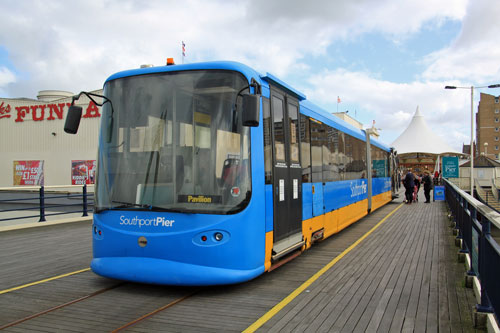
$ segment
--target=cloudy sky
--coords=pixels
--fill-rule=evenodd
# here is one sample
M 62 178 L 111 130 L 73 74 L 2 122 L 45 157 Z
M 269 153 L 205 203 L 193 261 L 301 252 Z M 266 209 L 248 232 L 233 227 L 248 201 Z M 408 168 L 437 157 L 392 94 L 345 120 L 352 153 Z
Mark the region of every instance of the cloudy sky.
M 177 63 L 181 63 L 181 40 L 186 43 L 186 62 L 221 60 L 241 61 L 263 73 L 270 72 L 304 93 L 308 99 L 330 111 L 345 111 L 366 125 L 375 124 L 381 131 L 381 139 L 388 144 L 392 143 L 408 125 L 418 105 L 430 128 L 453 148 L 461 151 L 462 143 L 470 143 L 470 90 L 444 90 L 444 85 L 479 86 L 500 83 L 500 0 L 311 0 L 307 1 L 289 0 L 188 0 L 178 1 L 156 0 L 73 0 L 69 1 L 1 0 L 0 5 L 0 97 L 22 97 L 35 98 L 39 90 L 57 89 L 75 92 L 99 89 L 107 77 L 115 72 L 145 64 L 163 65 L 167 57 L 174 57 Z M 480 91 L 500 96 L 500 89 L 476 90 L 475 109 Z

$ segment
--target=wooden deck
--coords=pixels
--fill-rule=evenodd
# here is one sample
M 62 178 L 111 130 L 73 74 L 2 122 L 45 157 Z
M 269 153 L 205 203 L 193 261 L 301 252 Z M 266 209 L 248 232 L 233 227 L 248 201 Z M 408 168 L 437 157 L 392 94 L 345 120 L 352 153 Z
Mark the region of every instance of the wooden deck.
M 445 205 L 442 201 L 424 205 L 422 197 L 420 203 L 408 205 L 404 204 L 361 244 L 350 252 L 320 279 L 288 305 L 277 315 L 262 326 L 261 331 L 358 332 L 400 332 L 445 331 L 449 332 L 474 331 L 472 323 L 472 311 L 475 301 L 473 291 L 464 287 L 464 265 L 457 262 L 457 249 L 446 216 Z M 330 249 L 330 244 L 325 244 L 325 250 Z
M 203 288 L 194 295 L 130 327 L 125 331 L 140 332 L 240 332 L 250 327 L 260 332 L 372 332 L 427 331 L 472 332 L 472 311 L 475 301 L 472 290 L 464 287 L 465 267 L 457 262 L 457 252 L 443 201 L 424 205 L 422 197 L 419 204 L 403 205 L 396 201 L 374 212 L 364 219 L 317 245 L 287 264 L 250 282 L 232 286 Z M 90 225 L 86 223 L 13 231 L 0 233 L 1 290 L 87 267 L 90 259 Z M 161 307 L 186 294 L 192 292 L 191 288 L 156 286 L 127 283 L 92 298 L 5 329 L 6 332 L 47 331 L 108 332 Z M 88 271 L 7 293 L 0 294 L 0 326 L 107 287 L 116 286 L 116 281 L 102 278 Z M 383 220 L 380 225 L 346 254 L 345 250 Z M 340 255 L 340 259 L 322 274 L 316 273 Z M 302 292 L 295 291 L 306 283 Z M 396 209 L 394 213 L 384 220 L 387 215 Z

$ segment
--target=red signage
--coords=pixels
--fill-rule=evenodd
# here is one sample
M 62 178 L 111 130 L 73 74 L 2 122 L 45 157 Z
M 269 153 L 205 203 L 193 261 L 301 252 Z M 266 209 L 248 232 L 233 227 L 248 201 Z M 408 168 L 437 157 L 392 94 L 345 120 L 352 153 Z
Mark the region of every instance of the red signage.
M 11 117 L 10 113 L 11 109 L 10 105 L 6 104 L 8 105 L 5 106 L 3 101 L 0 105 L 0 119 L 3 118 L 9 118 Z
M 71 103 L 47 104 L 41 104 L 35 105 L 14 107 L 15 111 L 12 115 L 11 114 L 12 107 L 4 102 L 1 102 L 0 107 L 0 119 L 5 118 L 11 118 L 11 116 L 15 117 L 15 122 L 22 122 L 26 119 L 30 119 L 34 121 L 52 120 L 59 119 L 63 119 L 63 112 L 68 109 Z M 99 109 L 94 102 L 90 101 L 82 117 L 85 118 L 91 118 L 100 117 Z
M 95 179 L 96 165 L 96 160 L 72 160 L 71 179 L 72 185 L 94 184 Z
M 44 185 L 44 160 L 31 160 L 29 161 L 14 161 L 14 185 Z

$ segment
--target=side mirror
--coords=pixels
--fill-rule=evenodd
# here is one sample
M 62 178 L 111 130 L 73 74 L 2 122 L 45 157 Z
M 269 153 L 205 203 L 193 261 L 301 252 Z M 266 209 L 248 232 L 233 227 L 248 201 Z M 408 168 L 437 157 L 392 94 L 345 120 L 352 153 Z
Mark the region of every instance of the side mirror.
M 242 118 L 243 126 L 252 127 L 256 127 L 259 125 L 260 109 L 260 95 L 242 95 L 243 107 Z
M 80 122 L 82 115 L 82 107 L 73 105 L 69 108 L 67 115 L 65 123 L 64 130 L 67 133 L 72 134 L 76 134 L 78 130 Z

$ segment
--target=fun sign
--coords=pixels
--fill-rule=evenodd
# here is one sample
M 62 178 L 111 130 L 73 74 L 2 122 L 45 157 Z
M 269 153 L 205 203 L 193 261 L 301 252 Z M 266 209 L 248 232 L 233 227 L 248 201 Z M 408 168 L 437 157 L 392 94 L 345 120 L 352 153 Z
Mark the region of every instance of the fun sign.
M 5 118 L 11 118 L 15 119 L 15 122 L 24 122 L 26 120 L 40 121 L 47 120 L 63 119 L 63 112 L 68 110 L 72 103 L 45 104 L 22 106 L 12 108 L 10 104 L 6 104 L 5 102 L 0 102 L 0 119 Z M 82 117 L 85 118 L 93 118 L 100 117 L 99 109 L 94 102 L 90 101 Z

